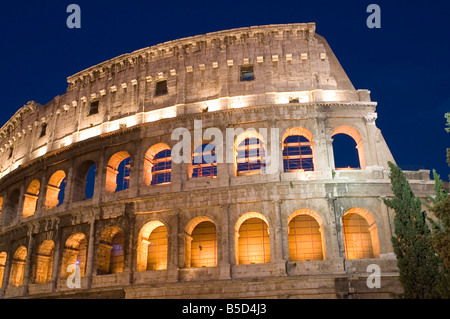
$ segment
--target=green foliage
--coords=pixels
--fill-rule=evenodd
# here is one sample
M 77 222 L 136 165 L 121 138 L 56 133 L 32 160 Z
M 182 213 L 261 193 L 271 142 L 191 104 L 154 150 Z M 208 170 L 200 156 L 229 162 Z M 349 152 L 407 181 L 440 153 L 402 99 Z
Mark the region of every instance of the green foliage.
M 446 126 L 447 125 L 448 127 L 446 129 L 446 131 L 450 133 L 450 112 L 448 113 L 446 113 L 445 116 L 447 120 Z
M 433 169 L 434 186 L 435 196 L 434 198 L 430 196 L 427 197 L 428 199 L 432 204 L 433 205 L 425 204 L 428 209 L 432 211 L 433 207 L 448 197 L 448 193 L 447 192 L 443 186 L 442 180 L 440 179 L 440 175 Z M 433 226 L 434 228 L 439 226 L 432 219 L 428 219 Z
M 446 132 L 450 133 L 450 112 L 448 113 L 446 113 L 445 116 L 447 120 L 447 121 L 446 125 L 449 127 L 446 127 Z M 447 148 L 447 162 L 450 168 L 450 148 Z M 450 174 L 449 176 L 449 181 L 450 179 Z
M 414 194 L 403 172 L 394 164 L 389 162 L 391 171 L 389 176 L 394 197 L 384 201 L 387 206 L 395 210 L 394 224 L 395 228 L 395 236 L 392 237 L 392 244 L 397 257 L 400 273 L 399 278 L 404 290 L 403 298 L 423 299 L 440 298 L 444 297 L 441 290 L 443 277 L 440 271 L 440 260 L 433 249 L 431 241 L 431 232 L 426 223 L 426 212 L 422 211 L 421 202 Z
M 437 226 L 433 231 L 433 244 L 438 254 L 444 263 L 448 270 L 450 267 L 450 197 L 448 197 L 443 200 L 432 207 L 431 210 L 438 219 Z
M 450 198 L 443 186 L 438 174 L 433 169 L 433 173 L 435 182 L 435 198 L 428 197 L 432 204 L 432 206 L 428 206 L 430 211 L 433 212 L 437 219 L 437 223 L 433 219 L 429 219 L 433 226 L 432 244 L 442 263 L 440 266 L 440 270 L 444 277 L 440 291 L 442 296 L 446 298 L 450 298 Z

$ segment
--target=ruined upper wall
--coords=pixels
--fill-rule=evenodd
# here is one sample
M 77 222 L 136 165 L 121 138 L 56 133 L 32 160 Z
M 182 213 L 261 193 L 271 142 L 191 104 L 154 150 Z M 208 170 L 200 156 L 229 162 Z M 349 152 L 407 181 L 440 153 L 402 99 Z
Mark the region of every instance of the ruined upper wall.
M 324 38 L 315 34 L 315 23 L 302 23 L 249 27 L 210 33 L 167 42 L 122 55 L 89 68 L 68 78 L 69 85 L 66 93 L 55 98 L 44 106 L 31 101 L 0 129 L 0 178 L 20 165 L 47 153 L 88 138 L 138 124 L 191 113 L 270 104 L 284 104 L 294 101 L 299 103 L 336 102 L 371 104 L 368 91 L 355 89 Z M 254 81 L 240 81 L 240 70 L 242 66 L 253 66 Z M 167 94 L 155 95 L 156 83 L 160 81 L 167 81 Z M 91 103 L 98 101 L 98 112 L 90 115 Z M 46 126 L 46 133 L 42 136 L 42 126 Z

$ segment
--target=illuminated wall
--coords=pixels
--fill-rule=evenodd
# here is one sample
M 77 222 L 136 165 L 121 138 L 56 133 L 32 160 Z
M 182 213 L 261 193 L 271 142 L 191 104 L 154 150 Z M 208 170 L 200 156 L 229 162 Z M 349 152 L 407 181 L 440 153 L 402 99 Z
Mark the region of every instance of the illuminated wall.
M 15 252 L 13 256 L 9 281 L 9 285 L 15 287 L 21 286 L 23 281 L 27 254 L 27 250 L 25 246 L 20 246 Z
M 40 182 L 37 180 L 33 180 L 29 185 L 26 192 L 24 200 L 23 209 L 23 217 L 28 217 L 33 215 L 36 209 L 37 202 L 40 189 Z
M 44 283 L 50 281 L 52 278 L 53 267 L 54 251 L 55 246 L 53 240 L 44 240 L 39 246 L 37 251 L 37 255 L 35 257 L 34 266 L 33 270 L 34 274 L 33 278 L 35 283 Z
M 167 235 L 168 235 L 166 226 L 160 221 L 155 220 L 147 223 L 140 230 L 138 238 L 137 257 L 137 271 L 158 270 L 162 270 L 167 269 L 168 243 Z
M 85 273 L 86 268 L 87 248 L 87 243 L 86 236 L 82 233 L 75 233 L 68 238 L 65 244 L 62 257 L 61 268 L 60 274 L 62 279 L 66 279 L 71 273 L 66 272 L 69 265 L 78 265 L 80 268 L 80 274 L 82 278 Z
M 117 227 L 113 226 L 109 227 L 102 232 L 98 249 L 97 266 L 97 273 L 98 275 L 119 273 L 123 272 L 124 262 L 124 252 L 123 248 L 124 244 L 124 238 L 123 231 Z
M 45 203 L 45 207 L 46 209 L 50 209 L 55 207 L 62 203 L 61 202 L 58 198 L 61 190 L 61 186 L 63 182 L 66 177 L 66 173 L 63 170 L 59 170 L 53 174 L 50 178 L 47 186 L 47 190 Z
M 251 218 L 244 221 L 239 228 L 238 237 L 238 253 L 239 259 L 238 264 L 254 264 L 270 262 L 271 257 L 270 254 L 270 241 L 268 227 L 267 223 L 263 220 L 259 218 Z
M 217 243 L 216 228 L 213 222 L 206 221 L 198 224 L 193 230 L 191 235 L 192 239 L 191 244 L 191 260 L 190 258 L 191 267 L 213 267 L 217 266 Z
M 153 230 L 148 239 L 149 242 L 148 246 L 147 265 L 147 270 L 161 270 L 167 268 L 167 230 L 165 226 L 160 226 Z
M 323 245 L 322 236 L 318 222 L 313 217 L 306 215 L 299 215 L 290 220 L 288 227 L 289 229 L 289 234 L 288 238 L 289 242 L 289 246 L 290 260 L 293 261 L 320 260 L 324 260 L 324 256 L 322 246 Z
M 372 246 L 372 242 L 370 233 L 369 229 L 369 225 L 365 219 L 357 214 L 348 214 L 343 217 L 343 223 L 344 237 L 346 256 L 347 259 L 374 258 Z
M 2 287 L 3 283 L 4 276 L 5 272 L 7 257 L 7 253 L 5 252 L 1 252 L 0 255 L 0 288 Z

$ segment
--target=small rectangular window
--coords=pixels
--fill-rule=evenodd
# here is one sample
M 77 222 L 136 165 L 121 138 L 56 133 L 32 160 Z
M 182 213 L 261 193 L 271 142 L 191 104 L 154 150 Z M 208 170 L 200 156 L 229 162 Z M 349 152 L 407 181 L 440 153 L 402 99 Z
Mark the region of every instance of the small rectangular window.
M 251 65 L 249 66 L 241 66 L 240 71 L 240 81 L 250 81 L 254 80 L 254 75 L 253 66 Z
M 97 100 L 98 101 L 94 101 L 90 103 L 90 108 L 89 115 L 95 114 L 99 113 L 98 112 L 99 101 Z
M 39 136 L 40 138 L 46 135 L 46 133 L 47 123 L 43 123 L 45 124 L 42 124 L 41 129 L 40 136 Z
M 155 92 L 155 96 L 157 96 L 164 95 L 168 93 L 167 82 L 165 79 L 164 81 L 160 81 L 156 82 Z

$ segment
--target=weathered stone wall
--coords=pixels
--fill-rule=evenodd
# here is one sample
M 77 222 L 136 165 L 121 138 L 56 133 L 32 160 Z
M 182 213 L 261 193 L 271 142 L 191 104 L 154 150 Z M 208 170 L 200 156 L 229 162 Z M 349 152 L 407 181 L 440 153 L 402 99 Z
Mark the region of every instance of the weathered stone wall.
M 303 298 L 307 297 L 332 298 L 393 297 L 401 291 L 397 279 L 398 271 L 390 240 L 393 232 L 393 212 L 383 204 L 383 199 L 392 195 L 389 182 L 387 161 L 395 161 L 375 122 L 376 110 L 367 90 L 355 90 L 325 40 L 316 34 L 314 23 L 245 28 L 219 32 L 168 42 L 118 57 L 90 68 L 70 77 L 68 91 L 44 106 L 32 102 L 22 108 L 0 131 L 0 196 L 3 200 L 0 215 L 0 252 L 6 252 L 7 256 L 0 296 L 4 298 L 70 297 L 181 298 L 188 296 L 192 298 Z M 223 131 L 228 128 L 280 129 L 277 140 L 269 136 L 265 143 L 268 152 L 274 145 L 280 155 L 283 134 L 291 130 L 308 130 L 313 147 L 314 171 L 284 172 L 282 158 L 273 173 L 238 176 L 235 163 L 217 163 L 217 178 L 193 178 L 189 176 L 190 163 L 172 164 L 170 184 L 149 186 L 145 154 L 154 144 L 165 143 L 171 148 L 178 142 L 170 138 L 174 128 L 185 127 L 193 134 L 195 120 L 202 120 L 203 129 L 217 127 Z M 288 219 L 299 209 L 313 210 L 320 222 L 325 250 L 325 259 L 300 262 L 289 260 Z M 260 213 L 267 221 L 270 240 L 270 263 L 239 265 L 236 256 L 237 239 L 235 226 L 244 214 Z M 377 238 L 376 258 L 346 260 L 342 223 L 342 216 L 352 208 L 367 211 L 373 220 L 372 229 Z M 187 268 L 189 235 L 185 228 L 196 218 L 209 219 L 215 224 L 217 239 L 217 267 Z M 157 221 L 166 226 L 168 243 L 167 270 L 137 271 L 139 231 L 150 221 Z M 123 272 L 104 276 L 97 273 L 102 232 L 111 226 L 120 228 L 124 236 Z M 86 263 L 80 289 L 69 288 L 62 277 L 65 242 L 74 234 L 83 234 L 86 241 Z M 361 168 L 353 170 L 335 170 L 332 136 L 338 133 L 350 134 L 357 144 Z M 45 239 L 55 243 L 51 279 L 45 283 L 35 283 L 36 250 Z M 114 193 L 114 167 L 108 166 L 111 158 L 119 152 L 130 155 L 130 184 L 127 190 Z M 49 209 L 45 207 L 51 176 L 63 170 L 67 179 L 63 204 Z M 20 245 L 27 248 L 23 282 L 19 287 L 8 286 L 14 252 Z M 428 171 L 406 172 L 415 193 L 422 198 L 432 193 L 433 185 Z M 79 193 L 87 163 L 96 163 L 94 197 L 85 201 Z M 41 185 L 34 214 L 23 215 L 28 184 L 37 179 Z M 367 265 L 375 263 L 382 269 L 382 288 L 370 289 L 365 285 Z M 239 82 L 240 65 L 254 65 L 255 81 Z M 167 80 L 169 94 L 154 97 L 155 83 L 159 80 Z M 90 101 L 99 100 L 99 113 L 88 116 Z M 235 139 L 228 144 L 224 135 L 224 148 L 235 151 Z M 46 135 L 40 137 L 43 122 L 47 124 Z

